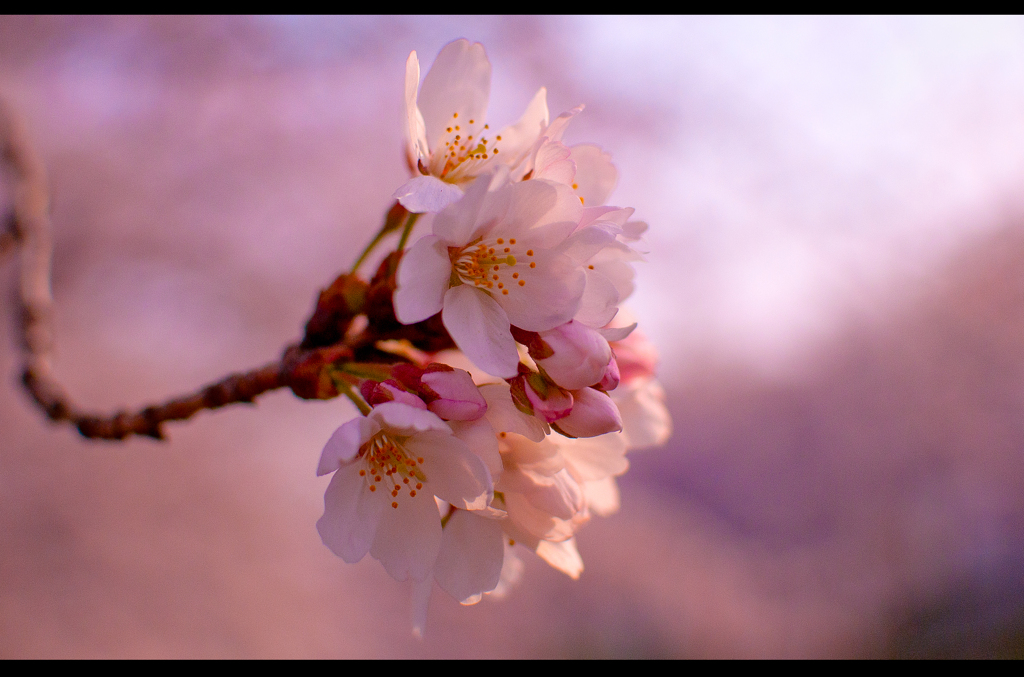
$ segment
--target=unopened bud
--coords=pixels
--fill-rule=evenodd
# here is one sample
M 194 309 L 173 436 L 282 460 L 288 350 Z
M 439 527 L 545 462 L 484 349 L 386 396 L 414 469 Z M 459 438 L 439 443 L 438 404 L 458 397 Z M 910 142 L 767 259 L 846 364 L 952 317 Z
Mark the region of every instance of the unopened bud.
M 422 377 L 422 383 L 438 397 L 428 402 L 428 409 L 444 420 L 469 421 L 479 419 L 487 411 L 487 404 L 469 373 L 463 370 L 454 369 L 443 370 L 439 369 L 431 370 L 429 367 Z
M 596 331 L 579 322 L 571 321 L 551 330 L 539 333 L 544 342 L 551 350 L 551 356 L 536 361 L 558 385 L 569 390 L 576 390 L 597 384 L 602 381 L 612 354 L 607 340 Z
M 617 407 L 608 395 L 591 388 L 585 388 L 574 392 L 574 404 L 568 416 L 557 421 L 556 427 L 559 431 L 571 437 L 592 437 L 622 430 L 622 421 Z

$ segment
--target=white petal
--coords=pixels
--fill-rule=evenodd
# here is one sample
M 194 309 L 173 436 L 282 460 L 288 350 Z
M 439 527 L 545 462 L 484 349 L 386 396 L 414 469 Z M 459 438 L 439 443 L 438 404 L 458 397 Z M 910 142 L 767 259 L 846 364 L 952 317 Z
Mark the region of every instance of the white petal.
M 563 143 L 550 141 L 541 145 L 536 154 L 533 179 L 543 179 L 567 185 L 573 185 L 576 174 L 576 163 L 570 158 L 571 152 Z
M 585 105 L 580 105 L 568 111 L 563 113 L 556 118 L 548 127 L 543 134 L 553 141 L 560 141 L 571 119 L 584 110 Z
M 585 289 L 581 299 L 577 313 L 574 315 L 574 319 L 588 326 L 596 328 L 605 326 L 616 316 L 619 299 L 619 294 L 614 284 L 606 277 L 593 271 L 587 270 Z
M 602 480 L 586 482 L 581 485 L 583 489 L 586 502 L 589 510 L 599 516 L 606 517 L 616 513 L 620 507 L 620 494 L 614 477 L 608 477 Z
M 354 458 L 360 446 L 367 441 L 379 430 L 379 426 L 375 421 L 362 416 L 349 421 L 337 429 L 328 441 L 323 450 L 318 466 L 317 475 L 321 476 L 335 471 L 343 464 Z
M 559 205 L 560 198 L 565 201 L 564 194 L 560 195 L 557 184 L 541 180 L 515 183 L 509 187 L 510 203 L 505 218 L 498 228 L 493 231 L 495 235 L 506 235 L 518 237 L 535 226 L 556 221 L 570 220 L 572 216 L 561 218 L 560 210 L 555 218 L 547 218 Z
M 509 319 L 504 310 L 488 294 L 467 285 L 461 285 L 450 289 L 445 295 L 442 316 L 444 325 L 456 344 L 474 363 L 487 372 L 503 378 L 510 378 L 516 375 L 519 357 L 515 342 L 511 335 Z
M 510 386 L 506 383 L 483 385 L 480 390 L 488 404 L 486 418 L 497 432 L 517 433 L 535 442 L 541 442 L 545 438 L 547 431 L 543 423 L 534 417 L 525 414 L 515 407 L 511 397 Z
M 630 448 L 641 448 L 661 445 L 667 442 L 672 432 L 672 424 L 671 417 L 664 403 L 665 396 L 664 391 L 655 379 L 647 379 L 638 384 L 632 384 L 627 388 L 619 387 L 613 392 L 623 420 L 624 430 Z
M 382 427 L 388 432 L 403 436 L 430 431 L 435 431 L 450 435 L 451 431 L 447 424 L 432 412 L 402 403 L 393 401 L 383 403 L 374 407 L 369 417 L 379 421 Z
M 415 213 L 437 213 L 463 197 L 462 189 L 433 176 L 418 175 L 408 181 L 395 191 L 392 197 L 397 200 L 409 211 Z
M 484 463 L 493 480 L 496 479 L 502 471 L 502 463 L 499 452 L 498 444 L 495 432 L 490 422 L 485 418 L 472 421 L 453 421 L 449 423 L 456 437 L 466 443 L 469 447 Z
M 509 321 L 516 326 L 529 331 L 545 331 L 569 321 L 578 312 L 586 284 L 586 275 L 569 257 L 552 253 L 536 257 L 537 267 L 531 270 L 524 261 L 513 267 L 524 285 L 513 284 L 508 287 L 509 294 L 499 294 L 494 297 L 504 310 Z
M 397 273 L 397 287 L 393 297 L 395 313 L 398 320 L 404 324 L 411 324 L 427 319 L 441 310 L 445 293 L 449 285 L 451 273 L 451 263 L 445 244 L 433 236 L 425 236 L 419 240 L 402 257 Z
M 581 487 L 570 475 L 567 470 L 562 470 L 552 476 L 545 479 L 541 482 L 536 483 L 531 491 L 524 495 L 531 505 L 554 517 L 563 520 L 570 520 L 585 507 Z M 541 479 L 535 476 L 534 479 Z
M 477 139 L 483 126 L 490 90 L 491 68 L 484 49 L 480 43 L 471 44 L 463 38 L 448 44 L 442 49 L 425 78 L 419 93 L 418 105 L 426 125 L 426 135 L 432 152 L 438 152 L 438 143 L 448 126 L 460 125 L 463 136 L 471 134 Z
M 609 225 L 601 224 L 594 224 L 577 230 L 560 246 L 560 251 L 580 264 L 587 262 L 608 247 L 618 245 L 616 239 L 617 229 Z
M 489 504 L 493 496 L 491 477 L 483 461 L 470 449 L 466 443 L 450 434 L 433 431 L 416 435 L 405 442 L 405 448 L 411 456 L 425 459 L 418 464 L 426 478 L 424 492 L 432 494 L 458 508 L 469 509 L 483 509 Z
M 610 155 L 606 153 L 598 146 L 587 144 L 583 144 L 572 147 L 572 159 L 575 163 L 576 168 L 575 181 L 577 185 L 576 192 L 582 198 L 585 206 L 595 206 L 604 204 L 614 189 L 618 178 L 618 173 L 611 161 Z
M 348 563 L 358 562 L 370 550 L 384 507 L 384 497 L 381 491 L 370 492 L 365 479 L 358 474 L 364 464 L 358 463 L 342 467 L 334 475 L 325 493 L 325 511 L 316 526 L 324 544 L 333 552 Z
M 421 159 L 429 157 L 429 152 L 422 115 L 416 103 L 420 72 L 418 59 L 415 51 L 412 51 L 407 59 L 405 85 L 405 108 L 407 127 L 407 138 L 409 145 L 410 156 L 414 165 Z
M 499 582 L 504 554 L 504 540 L 500 521 L 478 517 L 469 511 L 457 510 L 448 521 L 443 531 L 441 546 L 435 567 L 435 578 L 442 589 L 464 604 L 479 598 L 481 594 L 493 590 Z
M 501 130 L 497 136 L 501 136 L 501 141 L 495 143 L 499 149 L 499 157 L 510 166 L 514 166 L 520 163 L 531 150 L 543 131 L 548 125 L 549 112 L 546 102 L 546 89 L 541 87 L 530 102 L 521 118 L 515 123 Z
M 575 538 L 560 542 L 542 541 L 537 546 L 537 554 L 553 567 L 574 579 L 578 579 L 583 570 L 583 563 L 576 547 Z
M 563 440 L 559 443 L 568 471 L 580 483 L 596 481 L 625 473 L 629 466 L 628 461 L 625 456 L 627 449 L 627 441 L 625 435 L 614 433 L 594 437 Z
M 626 338 L 635 330 L 638 325 L 635 321 L 631 324 L 623 327 L 606 327 L 595 330 L 602 335 L 608 342 L 620 341 Z
M 423 639 L 428 616 L 429 599 L 433 588 L 433 580 L 428 578 L 422 581 L 413 581 L 410 599 L 410 612 L 412 624 L 412 635 L 418 639 Z
M 476 237 L 477 226 L 480 221 L 480 213 L 485 204 L 494 201 L 488 199 L 492 181 L 496 178 L 491 175 L 485 175 L 478 178 L 466 188 L 465 195 L 462 199 L 446 208 L 435 217 L 432 226 L 432 233 L 450 246 L 464 246 Z
M 417 581 L 423 581 L 430 575 L 440 546 L 441 534 L 440 516 L 434 498 L 427 492 L 419 493 L 415 498 L 403 493 L 393 500 L 399 505 L 394 509 L 389 501 L 390 493 L 377 491 L 377 495 L 383 493 L 381 502 L 382 508 L 376 534 L 370 549 L 370 555 L 379 560 L 392 577 L 400 581 L 409 577 Z
M 521 579 L 525 566 L 522 560 L 515 551 L 515 548 L 506 542 L 504 545 L 504 559 L 499 582 L 495 589 L 490 593 L 491 599 L 503 599 L 519 581 Z

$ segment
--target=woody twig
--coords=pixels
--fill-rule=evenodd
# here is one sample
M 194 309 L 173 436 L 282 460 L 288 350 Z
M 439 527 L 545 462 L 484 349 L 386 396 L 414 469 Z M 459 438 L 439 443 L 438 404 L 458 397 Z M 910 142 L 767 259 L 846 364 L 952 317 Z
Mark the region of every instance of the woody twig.
M 18 305 L 22 364 L 21 381 L 32 399 L 52 421 L 70 423 L 87 439 L 122 440 L 135 434 L 163 440 L 163 423 L 188 419 L 200 411 L 240 403 L 251 403 L 261 394 L 286 386 L 303 399 L 327 399 L 339 395 L 331 370 L 349 361 L 396 362 L 405 358 L 376 348 L 378 341 L 400 339 L 436 350 L 451 346 L 451 339 L 437 321 L 405 326 L 395 321 L 391 301 L 398 253 L 387 257 L 369 285 L 353 274 L 342 275 L 321 294 L 301 344 L 287 347 L 281 359 L 245 373 L 232 374 L 193 393 L 137 410 L 102 415 L 80 409 L 71 400 L 54 375 L 52 367 L 53 354 L 51 264 L 53 242 L 49 214 L 49 194 L 45 166 L 30 140 L 24 124 L 7 103 L 0 99 L 0 150 L 13 184 L 13 206 L 0 233 L 0 263 L 19 251 Z M 382 234 L 393 231 L 410 216 L 397 205 L 388 214 Z M 368 316 L 367 325 L 358 332 L 349 331 L 357 314 Z

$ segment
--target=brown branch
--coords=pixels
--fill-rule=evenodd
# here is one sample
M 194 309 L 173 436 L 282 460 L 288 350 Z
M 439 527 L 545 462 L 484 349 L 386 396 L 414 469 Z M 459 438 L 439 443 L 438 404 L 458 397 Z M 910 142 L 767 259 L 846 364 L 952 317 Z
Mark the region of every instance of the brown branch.
M 134 412 L 122 411 L 110 416 L 99 416 L 75 410 L 67 397 L 53 380 L 40 380 L 33 371 L 26 370 L 23 375 L 24 384 L 34 399 L 53 421 L 67 421 L 76 426 L 80 434 L 87 438 L 120 440 L 132 435 L 143 435 L 158 439 L 165 439 L 160 425 L 168 421 L 187 419 L 204 409 L 214 409 L 236 403 L 251 403 L 259 394 L 285 386 L 282 363 L 276 362 L 249 372 L 229 376 L 194 393 Z
M 20 246 L 21 254 L 18 298 L 23 359 L 22 380 L 31 397 L 45 412 L 51 420 L 71 422 L 86 438 L 121 439 L 134 434 L 163 439 L 161 424 L 167 421 L 187 419 L 199 411 L 241 402 L 251 402 L 260 394 L 286 385 L 283 362 L 276 362 L 250 372 L 232 375 L 197 392 L 131 413 L 122 411 L 110 416 L 101 416 L 76 409 L 52 372 L 52 298 L 50 282 L 51 270 L 52 238 L 49 217 L 49 195 L 45 167 L 30 141 L 24 125 L 8 104 L 0 99 L 0 149 L 3 161 L 12 172 L 14 200 L 12 212 L 0 237 L 0 261 Z
M 408 359 L 376 348 L 378 341 L 400 339 L 409 341 L 418 349 L 434 352 L 454 346 L 438 315 L 412 326 L 398 323 L 393 309 L 394 275 L 401 253 L 395 251 L 382 262 L 374 278 L 367 284 L 354 275 L 342 275 L 321 293 L 301 344 L 286 348 L 281 360 L 249 372 L 231 375 L 192 394 L 133 412 L 123 411 L 105 417 L 76 408 L 52 372 L 52 318 L 51 269 L 52 239 L 49 215 L 49 196 L 45 168 L 31 143 L 22 122 L 0 98 L 0 156 L 13 175 L 14 207 L 0 236 L 0 259 L 21 248 L 18 300 L 23 361 L 22 382 L 32 399 L 52 421 L 74 424 L 81 435 L 88 438 L 118 440 L 137 434 L 163 440 L 162 423 L 187 419 L 203 409 L 214 409 L 236 403 L 250 403 L 262 393 L 287 386 L 301 399 L 329 399 L 339 394 L 333 373 L 337 366 L 351 361 L 391 363 Z M 354 319 L 362 313 L 369 325 L 353 334 L 350 330 Z

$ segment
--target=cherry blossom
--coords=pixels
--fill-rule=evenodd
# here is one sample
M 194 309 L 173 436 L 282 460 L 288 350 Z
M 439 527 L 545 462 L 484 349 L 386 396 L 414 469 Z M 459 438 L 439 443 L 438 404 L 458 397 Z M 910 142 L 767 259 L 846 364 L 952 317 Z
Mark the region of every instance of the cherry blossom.
M 519 357 L 510 326 L 530 331 L 546 331 L 569 321 L 579 310 L 587 279 L 583 262 L 605 246 L 615 245 L 616 230 L 600 224 L 579 228 L 583 208 L 569 187 L 540 179 L 508 184 L 503 174 L 481 177 L 469 187 L 466 196 L 434 217 L 432 234 L 419 239 L 403 258 L 398 270 L 394 306 L 399 321 L 410 325 L 442 311 L 442 321 L 458 347 L 480 368 L 503 379 L 516 376 Z
M 455 506 L 467 509 L 485 508 L 493 497 L 491 478 L 483 462 L 466 443 L 455 436 L 449 426 L 433 413 L 398 401 L 379 404 L 365 417 L 359 417 L 341 426 L 329 440 L 322 454 L 317 474 L 335 473 L 325 495 L 325 512 L 316 525 L 323 541 L 338 556 L 350 563 L 358 562 L 368 552 L 382 563 L 389 574 L 398 580 L 427 578 L 432 572 L 441 543 L 442 527 L 434 496 Z
M 418 174 L 398 189 L 394 196 L 407 209 L 413 212 L 437 212 L 462 197 L 463 187 L 480 175 L 491 172 L 499 165 L 511 167 L 522 163 L 548 124 L 546 90 L 542 87 L 533 98 L 519 121 L 495 133 L 485 121 L 490 92 L 491 67 L 482 44 L 461 39 L 448 44 L 442 49 L 418 90 L 420 74 L 419 62 L 415 50 L 410 54 L 406 65 L 405 98 L 409 164 Z

